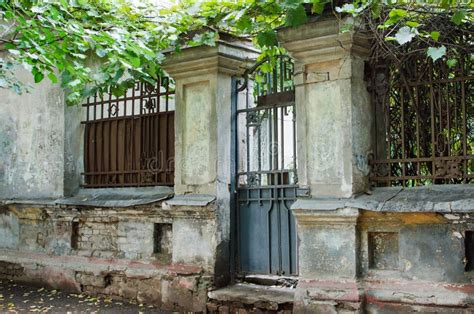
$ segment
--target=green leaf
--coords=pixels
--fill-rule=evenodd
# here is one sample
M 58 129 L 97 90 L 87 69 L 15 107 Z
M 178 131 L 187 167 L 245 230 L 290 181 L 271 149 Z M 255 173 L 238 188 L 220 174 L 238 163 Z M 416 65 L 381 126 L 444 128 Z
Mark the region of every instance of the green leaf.
M 16 56 L 18 56 L 22 53 L 18 50 L 14 49 L 12 49 L 7 50 L 12 54 Z
M 459 10 L 451 17 L 451 21 L 455 24 L 459 26 L 461 24 L 462 24 L 464 19 L 466 15 L 466 11 L 464 10 Z
M 289 9 L 287 13 L 286 21 L 286 25 L 290 27 L 296 27 L 303 24 L 307 21 L 307 17 L 305 9 L 302 5 L 300 5 L 294 9 Z
M 371 11 L 373 19 L 374 18 L 379 18 L 381 13 L 382 8 L 382 4 L 376 1 L 375 0 L 372 4 Z
M 405 17 L 407 15 L 407 11 L 402 9 L 392 9 L 389 13 L 389 17 Z
M 74 92 L 67 95 L 69 96 L 66 97 L 66 101 L 68 105 L 74 105 L 80 102 L 81 98 L 81 94 L 78 92 Z
M 400 28 L 396 34 L 395 33 L 395 38 L 397 42 L 401 45 L 403 45 L 411 41 L 415 36 L 416 35 L 414 31 L 410 27 L 406 26 Z
M 83 54 L 77 53 L 72 53 L 71 55 L 77 58 L 85 60 L 83 59 L 86 59 L 87 56 Z
M 107 54 L 107 51 L 105 49 L 98 47 L 100 48 L 97 48 L 95 52 L 96 52 L 96 55 L 102 58 L 103 57 Z
M 446 53 L 446 48 L 445 46 L 442 46 L 438 47 L 429 47 L 427 51 L 427 55 L 432 58 L 433 62 L 443 57 Z
M 11 43 L 5 43 L 4 46 L 5 49 L 10 49 L 8 50 L 12 49 L 15 49 L 16 47 L 17 46 Z
M 3 13 L 3 17 L 8 20 L 8 19 L 12 19 L 15 16 L 13 12 L 11 11 L 6 11 Z
M 262 75 L 258 74 L 254 76 L 256 77 L 254 78 L 257 83 L 263 83 L 264 79 L 264 77 Z
M 133 67 L 138 68 L 136 67 L 140 67 L 141 63 L 140 58 L 136 56 L 130 55 L 129 56 L 128 54 L 127 59 L 130 63 L 132 66 Z
M 125 94 L 126 90 L 124 86 L 121 85 L 111 86 L 111 91 L 114 96 L 119 97 Z
M 430 33 L 430 36 L 433 40 L 438 41 L 440 34 L 439 32 L 435 31 L 434 31 Z
M 68 83 L 68 86 L 71 87 L 75 87 L 79 85 L 80 83 L 81 85 L 81 80 L 77 79 L 74 80 Z
M 408 21 L 407 20 L 406 25 L 412 27 L 412 28 L 416 28 L 420 26 L 421 24 L 417 22 L 412 21 Z
M 40 83 L 44 78 L 44 74 L 40 72 L 38 72 L 34 74 L 34 82 L 36 83 Z
M 265 32 L 263 32 L 257 35 L 257 42 L 260 46 L 265 47 L 271 47 L 276 45 L 277 43 L 277 36 L 275 31 L 273 30 L 269 30 Z
M 56 76 L 53 72 L 50 72 L 48 75 L 48 77 L 52 83 L 56 84 L 58 82 L 58 78 Z
M 318 14 L 322 14 L 324 10 L 326 3 L 328 3 L 328 1 L 324 0 L 313 0 L 311 1 L 313 5 L 312 8 L 312 12 Z
M 449 68 L 453 68 L 455 65 L 456 67 L 457 61 L 456 59 L 448 59 L 447 62 L 446 62 Z

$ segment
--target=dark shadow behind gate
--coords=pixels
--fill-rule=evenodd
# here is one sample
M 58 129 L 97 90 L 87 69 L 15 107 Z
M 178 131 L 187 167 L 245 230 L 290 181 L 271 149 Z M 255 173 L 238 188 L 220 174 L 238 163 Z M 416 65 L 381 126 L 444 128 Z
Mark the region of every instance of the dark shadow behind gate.
M 235 272 L 240 276 L 252 274 L 297 275 L 297 253 L 296 224 L 290 208 L 296 197 L 298 190 L 296 170 L 296 121 L 294 103 L 295 95 L 292 77 L 293 73 L 293 64 L 288 56 L 281 56 L 273 60 L 263 60 L 250 69 L 242 79 L 233 79 L 232 112 L 232 151 L 233 163 L 232 174 L 233 180 L 232 185 L 234 210 L 231 218 L 233 229 Z

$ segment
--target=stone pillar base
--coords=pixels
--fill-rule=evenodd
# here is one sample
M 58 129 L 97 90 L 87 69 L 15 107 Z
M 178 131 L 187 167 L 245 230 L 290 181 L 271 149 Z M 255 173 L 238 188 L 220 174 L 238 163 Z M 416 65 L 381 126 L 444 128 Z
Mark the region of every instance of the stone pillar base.
M 294 313 L 363 313 L 363 302 L 362 292 L 359 288 L 358 283 L 354 280 L 335 281 L 325 280 L 319 280 L 303 279 L 299 281 L 296 291 L 294 305 L 293 309 Z

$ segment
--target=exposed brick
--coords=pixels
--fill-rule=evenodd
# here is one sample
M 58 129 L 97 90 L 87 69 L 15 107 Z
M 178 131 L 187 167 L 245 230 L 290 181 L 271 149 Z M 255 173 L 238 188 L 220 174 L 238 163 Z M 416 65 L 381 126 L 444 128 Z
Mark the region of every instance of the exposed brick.
M 6 262 L 0 261 L 0 277 L 7 278 L 19 276 L 23 275 L 24 269 L 22 265 L 15 263 Z

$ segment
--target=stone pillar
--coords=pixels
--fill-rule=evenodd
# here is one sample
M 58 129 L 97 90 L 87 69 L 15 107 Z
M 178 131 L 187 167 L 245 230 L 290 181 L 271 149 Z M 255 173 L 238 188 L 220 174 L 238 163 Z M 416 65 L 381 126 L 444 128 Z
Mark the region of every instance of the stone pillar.
M 357 283 L 358 265 L 358 242 L 357 222 L 360 211 L 345 206 L 346 199 L 369 189 L 368 176 L 369 172 L 368 159 L 372 145 L 372 112 L 369 95 L 364 80 L 364 66 L 369 53 L 368 40 L 352 32 L 340 33 L 340 21 L 333 17 L 323 17 L 296 28 L 280 30 L 279 40 L 295 60 L 295 74 L 298 157 L 298 175 L 300 187 L 310 189 L 311 198 L 297 200 L 292 207 L 297 223 L 299 245 L 298 252 L 300 278 L 295 298 L 295 311 L 334 312 L 341 308 L 355 311 L 359 310 L 361 299 Z
M 351 32 L 340 33 L 339 21 L 332 17 L 305 24 L 301 27 L 281 30 L 279 34 L 280 41 L 296 62 L 295 70 L 298 152 L 298 175 L 300 186 L 310 188 L 311 195 L 317 197 L 334 197 L 345 198 L 366 191 L 368 187 L 368 156 L 371 152 L 372 142 L 372 112 L 369 95 L 364 80 L 364 64 L 369 52 L 368 40 Z
M 218 40 L 215 47 L 204 46 L 184 49 L 182 52 L 168 56 L 164 68 L 176 82 L 175 139 L 175 199 L 169 202 L 172 210 L 200 211 L 204 206 L 209 209 L 209 205 L 199 201 L 209 196 L 214 199 L 216 228 L 202 228 L 202 221 L 198 224 L 193 223 L 192 218 L 177 218 L 175 225 L 185 224 L 190 228 L 196 227 L 197 234 L 204 230 L 212 234 L 201 236 L 206 239 L 214 243 L 189 243 L 196 247 L 210 248 L 213 252 L 203 252 L 206 250 L 191 250 L 184 255 L 174 254 L 173 261 L 178 262 L 202 264 L 203 260 L 209 268 L 219 269 L 228 274 L 228 263 L 230 227 L 230 205 L 231 133 L 231 76 L 242 74 L 248 64 L 258 56 L 258 52 L 247 42 L 235 40 L 230 41 Z M 173 228 L 174 233 L 181 231 Z M 183 222 L 178 219 L 188 220 Z

